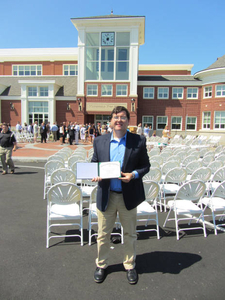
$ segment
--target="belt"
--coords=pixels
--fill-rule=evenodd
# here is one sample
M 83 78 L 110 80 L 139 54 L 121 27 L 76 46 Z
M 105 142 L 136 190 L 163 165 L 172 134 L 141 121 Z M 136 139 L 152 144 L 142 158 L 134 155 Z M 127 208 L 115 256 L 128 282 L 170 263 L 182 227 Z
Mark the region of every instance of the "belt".
M 122 194 L 122 191 L 116 191 L 110 190 L 110 192 L 117 193 L 118 194 Z

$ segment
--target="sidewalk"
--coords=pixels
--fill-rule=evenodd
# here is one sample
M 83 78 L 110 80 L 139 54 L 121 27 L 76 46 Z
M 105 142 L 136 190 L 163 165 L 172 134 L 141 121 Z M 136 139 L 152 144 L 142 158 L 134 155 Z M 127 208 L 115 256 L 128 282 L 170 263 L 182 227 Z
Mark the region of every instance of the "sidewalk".
M 48 157 L 56 153 L 61 149 L 65 147 L 69 147 L 73 150 L 77 149 L 79 147 L 83 147 L 87 150 L 91 149 L 92 148 L 92 144 L 90 142 L 86 143 L 81 143 L 80 140 L 78 145 L 71 145 L 65 144 L 61 145 L 60 141 L 55 142 L 49 141 L 46 143 L 18 143 L 17 146 L 17 150 L 12 153 L 13 157 L 12 157 L 14 162 L 22 161 L 27 162 L 46 162 Z

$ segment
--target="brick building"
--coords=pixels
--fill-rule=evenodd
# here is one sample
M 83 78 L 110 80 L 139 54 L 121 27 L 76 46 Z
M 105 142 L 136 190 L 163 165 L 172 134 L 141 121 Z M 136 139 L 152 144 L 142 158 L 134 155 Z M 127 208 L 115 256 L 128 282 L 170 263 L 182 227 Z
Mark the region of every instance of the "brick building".
M 14 127 L 17 122 L 26 123 L 47 121 L 60 123 L 64 121 L 76 121 L 80 123 L 99 122 L 108 122 L 110 112 L 115 105 L 122 105 L 127 107 L 131 115 L 130 125 L 136 125 L 140 123 L 150 125 L 159 135 L 167 123 L 173 134 L 222 134 L 225 129 L 225 55 L 206 69 L 191 75 L 192 65 L 139 65 L 139 47 L 144 44 L 145 34 L 145 16 L 120 16 L 112 14 L 105 16 L 70 19 L 78 31 L 78 48 L 7 49 L 0 49 L 0 121 L 9 122 Z

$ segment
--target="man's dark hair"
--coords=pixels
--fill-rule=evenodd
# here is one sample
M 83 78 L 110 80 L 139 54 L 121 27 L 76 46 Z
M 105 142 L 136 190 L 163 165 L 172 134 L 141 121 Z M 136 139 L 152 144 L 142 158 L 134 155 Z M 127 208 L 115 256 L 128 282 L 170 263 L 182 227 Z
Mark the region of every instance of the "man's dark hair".
M 117 114 L 123 111 L 127 112 L 126 113 L 126 116 L 129 121 L 130 119 L 130 114 L 128 110 L 123 106 L 116 106 L 111 113 L 110 117 L 110 121 L 112 119 L 113 115 L 113 114 Z

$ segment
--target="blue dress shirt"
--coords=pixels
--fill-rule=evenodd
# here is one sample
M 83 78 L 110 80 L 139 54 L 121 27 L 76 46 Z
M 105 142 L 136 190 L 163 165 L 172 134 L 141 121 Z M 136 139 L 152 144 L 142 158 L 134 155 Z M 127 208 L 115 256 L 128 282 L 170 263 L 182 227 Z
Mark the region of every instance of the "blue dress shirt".
M 126 146 L 127 133 L 120 139 L 114 138 L 113 136 L 113 132 L 111 133 L 110 148 L 110 161 L 120 161 L 121 166 L 121 170 L 122 169 L 125 152 Z M 110 190 L 120 192 L 122 192 L 122 185 L 121 180 L 120 180 L 116 178 L 110 180 Z M 138 178 L 139 176 L 139 175 L 137 171 L 133 171 L 135 174 L 135 178 Z

